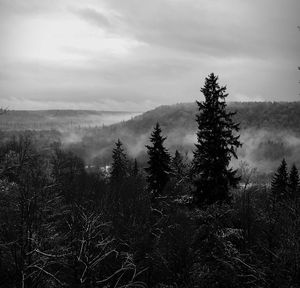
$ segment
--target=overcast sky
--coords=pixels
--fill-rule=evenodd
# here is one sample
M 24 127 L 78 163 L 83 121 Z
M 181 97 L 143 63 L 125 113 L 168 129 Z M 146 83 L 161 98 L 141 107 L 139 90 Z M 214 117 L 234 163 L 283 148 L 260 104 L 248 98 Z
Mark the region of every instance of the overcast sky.
M 212 72 L 219 75 L 220 83 L 228 87 L 229 101 L 292 101 L 299 100 L 300 83 L 300 74 L 297 68 L 300 64 L 300 32 L 297 27 L 300 23 L 300 0 L 294 0 L 84 0 L 0 0 L 0 105 L 12 109 L 82 109 L 144 111 L 160 105 L 194 101 L 203 99 L 200 90 L 206 76 Z

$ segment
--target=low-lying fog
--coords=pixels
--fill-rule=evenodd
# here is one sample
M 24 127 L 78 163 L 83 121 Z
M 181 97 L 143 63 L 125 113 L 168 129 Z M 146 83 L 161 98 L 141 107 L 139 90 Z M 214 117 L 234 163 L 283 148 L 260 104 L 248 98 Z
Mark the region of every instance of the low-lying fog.
M 245 129 L 240 131 L 240 139 L 243 145 L 238 151 L 238 159 L 232 159 L 232 165 L 236 167 L 240 166 L 241 162 L 247 162 L 249 166 L 255 168 L 262 173 L 268 173 L 277 168 L 283 158 L 290 164 L 294 163 L 300 167 L 300 137 L 291 132 L 259 129 Z M 92 134 L 93 133 L 84 133 L 80 135 L 75 132 L 64 134 L 62 141 L 66 147 L 75 147 L 84 146 L 86 150 L 84 156 L 86 162 L 90 163 L 96 158 L 105 165 L 110 161 L 111 152 L 117 139 L 120 138 L 129 157 L 138 159 L 141 163 L 145 162 L 147 158 L 145 145 L 149 144 L 149 138 L 151 131 L 146 133 L 138 134 L 124 127 L 119 129 Z M 170 131 L 164 134 L 167 138 L 165 144 L 173 155 L 176 149 L 187 155 L 191 160 L 193 155 L 194 145 L 197 140 L 196 135 L 196 131 L 189 131 L 178 128 Z
M 73 151 L 88 164 L 95 162 L 103 166 L 110 163 L 112 150 L 117 139 L 121 140 L 127 153 L 130 158 L 136 158 L 142 166 L 148 160 L 145 145 L 149 144 L 149 138 L 154 125 L 158 120 L 162 125 L 162 134 L 167 137 L 165 144 L 171 154 L 178 150 L 192 159 L 196 141 L 196 133 L 197 127 L 193 116 L 196 110 L 192 104 L 185 114 L 177 113 L 185 110 L 185 106 L 172 106 L 176 111 L 172 114 L 162 107 L 135 118 L 131 121 L 126 121 L 140 114 L 135 112 L 114 112 L 94 111 L 60 110 L 36 111 L 13 111 L 1 116 L 0 129 L 4 131 L 34 130 L 38 131 L 56 129 L 59 136 L 54 141 L 60 140 L 64 147 Z M 240 140 L 243 145 L 238 151 L 238 160 L 232 159 L 232 166 L 239 167 L 241 162 L 247 162 L 249 166 L 255 168 L 262 173 L 268 173 L 277 168 L 284 157 L 290 166 L 293 162 L 300 168 L 300 134 L 297 124 L 289 125 L 290 129 L 276 128 L 268 128 L 254 127 L 251 123 L 240 130 Z M 279 113 L 275 112 L 268 118 L 272 119 Z M 272 104 L 268 104 L 268 112 L 273 108 Z M 244 115 L 245 111 L 239 114 Z M 54 137 L 50 136 L 50 140 Z

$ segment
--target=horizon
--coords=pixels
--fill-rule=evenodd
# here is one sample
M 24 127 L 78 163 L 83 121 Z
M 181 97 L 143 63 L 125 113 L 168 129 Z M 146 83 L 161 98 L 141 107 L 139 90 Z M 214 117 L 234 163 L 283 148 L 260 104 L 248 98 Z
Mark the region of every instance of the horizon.
M 9 112 L 20 111 L 28 112 L 49 111 L 80 111 L 85 112 L 83 111 L 90 112 L 88 111 L 94 112 L 115 113 L 145 113 L 149 111 L 154 110 L 160 107 L 167 106 L 183 105 L 188 104 L 196 104 L 196 101 L 200 102 L 197 100 L 194 101 L 188 102 L 180 102 L 168 104 L 164 104 L 156 106 L 155 107 L 148 110 L 141 111 L 129 110 L 108 110 L 88 109 L 59 109 L 61 108 L 55 109 L 9 109 L 9 107 L 3 109 L 8 111 Z M 227 104 L 244 103 L 244 104 L 265 103 L 284 103 L 282 104 L 289 103 L 300 103 L 300 100 L 293 100 L 287 101 L 283 100 L 275 101 L 267 100 L 265 101 L 226 101 Z

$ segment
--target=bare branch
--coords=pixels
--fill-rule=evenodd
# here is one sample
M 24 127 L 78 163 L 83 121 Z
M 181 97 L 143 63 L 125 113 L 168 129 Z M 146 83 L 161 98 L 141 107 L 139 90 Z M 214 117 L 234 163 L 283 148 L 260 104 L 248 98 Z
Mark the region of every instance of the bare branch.
M 45 274 L 51 277 L 52 278 L 58 283 L 62 286 L 67 286 L 59 280 L 56 276 L 49 272 L 44 269 L 43 268 L 36 265 L 32 265 L 27 268 L 35 268 L 39 270 Z

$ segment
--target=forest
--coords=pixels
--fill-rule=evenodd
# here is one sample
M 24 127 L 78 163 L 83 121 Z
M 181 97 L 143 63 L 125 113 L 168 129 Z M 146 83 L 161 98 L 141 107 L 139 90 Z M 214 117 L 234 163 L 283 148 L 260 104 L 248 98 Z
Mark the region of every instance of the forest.
M 276 141 L 260 142 L 262 155 L 276 160 L 276 168 L 270 176 L 258 181 L 261 174 L 256 168 L 243 161 L 238 167 L 232 167 L 233 160 L 238 158 L 237 150 L 250 147 L 240 132 L 250 123 L 254 132 L 265 126 L 273 136 L 277 134 L 276 129 L 291 131 L 297 136 L 299 132 L 297 125 L 299 116 L 299 103 L 284 104 L 280 103 L 252 104 L 240 114 L 235 112 L 247 107 L 235 102 L 228 109 L 226 101 L 226 87 L 219 85 L 217 76 L 209 74 L 201 91 L 205 101 L 198 101 L 190 114 L 189 104 L 179 104 L 172 107 L 178 112 L 168 115 L 164 106 L 157 109 L 159 117 L 148 117 L 146 113 L 126 122 L 102 128 L 98 134 L 91 127 L 80 143 L 65 145 L 59 131 L 49 131 L 42 134 L 33 131 L 1 132 L 0 161 L 0 288 L 74 287 L 90 288 L 97 287 L 154 287 L 158 288 L 195 287 L 300 287 L 300 185 L 296 159 Z M 187 143 L 181 141 L 169 148 L 166 143 L 170 138 L 183 137 L 180 129 L 169 129 L 166 121 L 185 123 L 182 129 L 194 129 L 192 152 L 188 155 L 183 148 Z M 92 143 L 94 148 L 101 141 L 111 142 L 113 149 L 103 148 L 110 156 L 90 165 L 82 151 L 88 151 L 91 138 L 100 137 Z M 140 124 L 141 119 L 151 127 L 146 143 L 141 149 L 144 156 L 140 158 L 129 149 L 139 149 L 127 142 L 128 138 L 145 133 Z M 112 140 L 101 134 L 118 129 L 124 129 L 128 136 Z M 287 109 L 272 122 L 267 115 L 283 108 Z M 268 148 L 271 144 L 282 152 L 279 160 Z M 135 126 L 135 134 L 127 133 L 130 126 Z M 187 113 L 190 121 L 184 122 Z M 245 115 L 241 122 L 239 115 Z
M 138 115 L 130 112 L 110 112 L 75 110 L 18 111 L 10 111 L 1 116 L 0 127 L 0 142 L 3 143 L 12 137 L 16 136 L 21 132 L 31 134 L 34 143 L 38 146 L 48 150 L 49 143 L 60 142 L 64 150 L 72 152 L 84 160 L 85 165 L 93 167 L 109 165 L 112 159 L 111 154 L 114 143 L 119 137 L 124 143 L 129 157 L 137 160 L 141 166 L 146 165 L 147 157 L 145 146 L 149 144 L 149 136 L 156 122 L 159 122 L 167 138 L 164 144 L 173 155 L 177 150 L 184 155 L 188 154 L 189 160 L 192 160 L 197 127 L 195 117 L 198 108 L 196 103 L 181 103 L 173 105 L 165 105 Z M 300 166 L 300 132 L 298 123 L 300 122 L 300 102 L 228 102 L 226 110 L 237 112 L 233 117 L 235 122 L 240 123 L 240 134 L 243 145 L 237 149 L 238 159 L 234 165 L 238 168 L 240 161 L 245 161 L 260 172 L 269 174 L 274 171 L 284 156 L 288 162 L 295 162 L 296 166 Z M 113 121 L 117 122 L 118 118 L 124 121 L 110 125 Z

